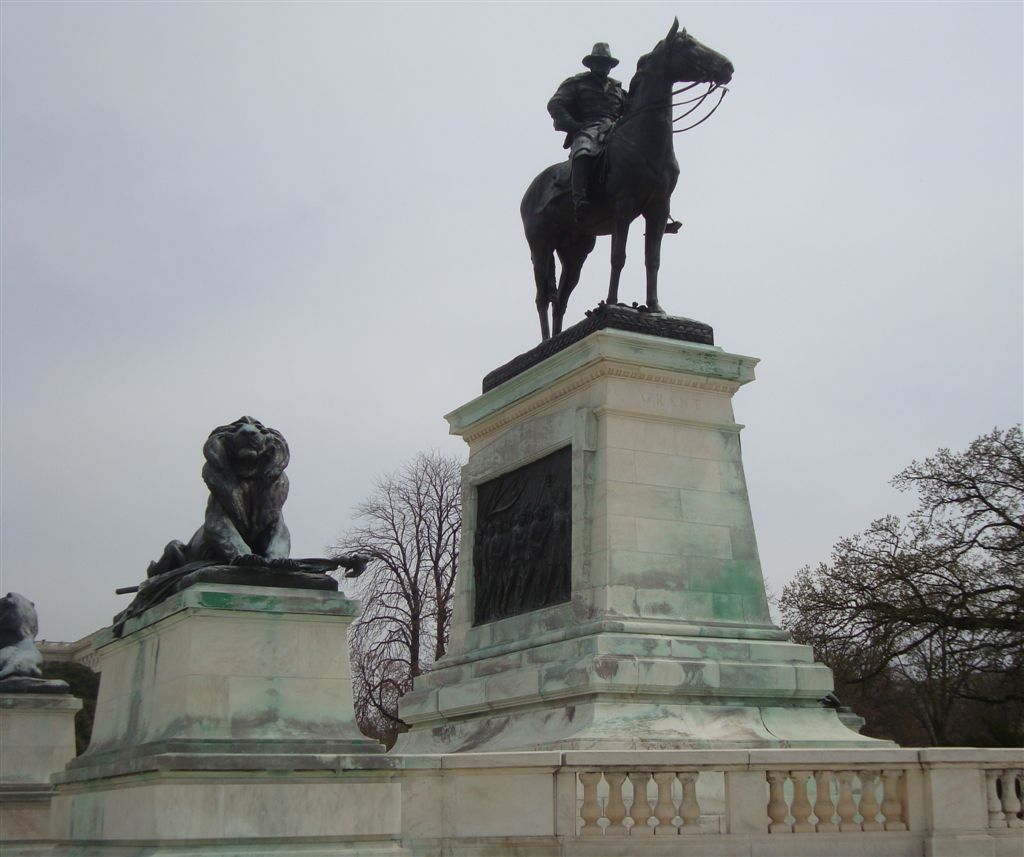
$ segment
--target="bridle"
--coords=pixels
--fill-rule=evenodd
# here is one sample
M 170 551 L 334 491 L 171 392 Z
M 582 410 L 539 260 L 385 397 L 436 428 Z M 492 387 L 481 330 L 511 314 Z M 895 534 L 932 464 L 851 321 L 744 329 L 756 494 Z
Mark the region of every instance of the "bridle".
M 719 91 L 718 101 L 705 116 L 696 122 L 684 128 L 673 129 L 674 134 L 682 133 L 696 127 L 709 119 L 719 107 L 728 91 L 726 86 L 710 81 L 697 81 L 673 91 L 667 99 L 660 99 L 619 119 L 615 126 L 621 126 L 636 117 L 650 111 L 693 104 L 691 108 L 679 116 L 672 119 L 673 125 L 696 111 L 713 92 Z M 686 92 L 706 83 L 708 90 L 695 98 L 677 102 L 671 101 L 672 97 Z M 700 72 L 708 73 L 703 67 L 698 66 Z

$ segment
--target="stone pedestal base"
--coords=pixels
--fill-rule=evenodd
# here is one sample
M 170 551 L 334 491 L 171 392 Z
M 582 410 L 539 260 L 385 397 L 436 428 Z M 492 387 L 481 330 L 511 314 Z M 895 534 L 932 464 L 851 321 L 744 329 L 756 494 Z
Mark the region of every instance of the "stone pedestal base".
M 170 758 L 179 769 L 188 757 L 233 769 L 241 763 L 258 767 L 259 756 L 287 754 L 350 754 L 382 751 L 380 744 L 361 735 L 354 721 L 347 629 L 358 613 L 358 605 L 337 593 L 203 583 L 178 593 L 125 624 L 123 637 L 100 636 L 96 643 L 102 674 L 92 739 L 88 750 L 71 764 L 61 780 L 67 782 L 165 768 Z
M 832 689 L 831 672 L 813 661 L 810 649 L 787 641 L 720 639 L 659 634 L 642 623 L 621 623 L 621 630 L 597 632 L 502 655 L 466 660 L 457 665 L 445 666 L 418 681 L 416 689 L 402 700 L 402 715 L 414 730 L 400 738 L 399 751 L 409 753 L 564 749 L 637 750 L 674 748 L 835 747 L 877 746 L 880 742 L 854 733 L 818 701 Z
M 59 783 L 52 807 L 55 838 L 76 849 L 93 842 L 105 854 L 127 846 L 160 847 L 160 853 L 217 853 L 236 846 L 240 853 L 302 853 L 304 846 L 329 837 L 355 841 L 338 854 L 380 853 L 399 834 L 398 785 L 391 783 L 391 762 L 379 744 L 361 735 L 354 720 L 347 629 L 358 613 L 358 605 L 335 592 L 199 583 L 171 597 L 126 623 L 121 639 L 109 634 L 98 639 L 101 679 L 93 736 L 89 749 L 54 780 Z M 343 781 L 338 774 L 355 766 L 360 773 Z
M 752 380 L 756 360 L 708 346 L 606 326 L 539 361 L 512 365 L 517 371 L 448 416 L 452 432 L 465 438 L 471 449 L 463 474 L 463 534 L 449 651 L 401 702 L 400 715 L 411 727 L 395 748 L 406 753 L 538 749 L 639 749 L 878 745 L 848 728 L 820 701 L 833 689 L 831 671 L 771 622 L 764 588 L 731 399 L 740 386 Z M 570 493 L 570 600 L 529 611 L 530 604 L 508 606 L 509 592 L 537 591 L 556 567 L 542 541 L 545 508 L 556 508 Z M 566 466 L 529 495 L 529 465 L 557 453 Z M 503 619 L 478 614 L 477 589 L 504 593 Z M 517 505 L 516 492 L 541 498 L 530 509 Z M 491 566 L 504 576 L 486 577 Z
M 67 694 L 16 693 L 0 695 L 0 841 L 5 852 L 19 843 L 26 845 L 47 840 L 50 836 L 50 806 L 53 789 L 49 780 L 53 774 L 62 770 L 75 755 L 74 716 L 82 706 L 80 700 Z

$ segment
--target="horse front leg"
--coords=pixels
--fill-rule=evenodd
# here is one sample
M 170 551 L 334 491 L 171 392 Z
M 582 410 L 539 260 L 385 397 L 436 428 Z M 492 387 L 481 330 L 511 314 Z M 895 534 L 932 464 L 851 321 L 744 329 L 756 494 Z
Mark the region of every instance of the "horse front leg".
M 548 318 L 547 305 L 541 306 L 538 301 L 538 311 L 542 337 L 542 342 L 550 338 L 550 331 Z
M 664 312 L 658 300 L 658 278 L 662 241 L 668 217 L 668 205 L 660 206 L 653 211 L 645 213 L 645 257 L 646 279 L 646 306 L 649 311 L 660 313 Z
M 611 239 L 611 270 L 607 303 L 613 305 L 618 303 L 618 292 L 621 272 L 624 266 L 626 258 L 626 248 L 631 219 L 628 215 L 617 211 Z
M 580 267 L 567 266 L 563 259 L 558 292 L 558 296 L 552 306 L 552 324 L 553 334 L 557 336 L 563 329 L 563 322 L 569 298 L 580 277 Z

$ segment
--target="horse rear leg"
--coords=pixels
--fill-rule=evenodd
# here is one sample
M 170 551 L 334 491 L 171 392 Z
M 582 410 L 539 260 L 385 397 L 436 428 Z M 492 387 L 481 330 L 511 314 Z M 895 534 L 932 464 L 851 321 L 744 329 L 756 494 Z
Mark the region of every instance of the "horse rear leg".
M 542 336 L 542 341 L 549 339 L 551 335 L 548 317 L 548 307 L 556 302 L 557 294 L 555 279 L 554 254 L 549 248 L 541 252 L 532 252 L 531 257 L 533 265 L 536 289 L 536 297 L 535 301 L 538 312 Z
M 596 243 L 596 239 L 592 236 L 587 236 L 573 244 L 559 249 L 558 253 L 561 264 L 561 273 L 559 279 L 557 295 L 553 310 L 553 329 L 554 335 L 560 333 L 563 327 L 563 320 L 570 295 L 578 284 L 584 262 Z

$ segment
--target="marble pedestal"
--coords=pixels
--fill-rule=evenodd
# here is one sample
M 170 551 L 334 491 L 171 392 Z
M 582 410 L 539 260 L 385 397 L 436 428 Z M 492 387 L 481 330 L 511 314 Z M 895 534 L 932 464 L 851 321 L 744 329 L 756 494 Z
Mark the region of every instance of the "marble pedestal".
M 361 735 L 354 720 L 347 629 L 358 613 L 358 605 L 336 592 L 200 583 L 172 596 L 126 623 L 121 639 L 108 632 L 97 640 L 101 677 L 92 743 L 59 777 L 53 805 L 53 830 L 65 853 L 120 853 L 120 846 L 158 845 L 169 854 L 179 847 L 209 854 L 218 847 L 244 845 L 245 853 L 291 853 L 273 844 L 293 836 L 298 844 L 330 836 L 363 841 L 359 848 L 338 853 L 375 853 L 372 842 L 381 836 L 389 844 L 398 830 L 398 813 L 377 809 L 399 801 L 381 745 Z M 341 782 L 338 774 L 355 765 L 361 773 Z
M 17 842 L 23 846 L 49 839 L 50 831 L 51 775 L 62 770 L 76 753 L 74 721 L 75 715 L 82 705 L 80 700 L 68 694 L 0 693 L 0 844 L 3 850 L 14 849 Z
M 453 626 L 448 654 L 402 700 L 400 714 L 412 729 L 398 740 L 397 752 L 446 752 L 471 750 L 867 746 L 880 744 L 845 728 L 835 713 L 818 702 L 833 689 L 831 672 L 771 623 L 756 544 L 731 398 L 740 386 L 753 380 L 756 360 L 714 347 L 610 328 L 598 330 L 481 395 L 447 416 L 453 433 L 464 437 L 471 451 L 463 473 L 464 524 Z M 474 556 L 478 486 L 568 446 L 571 451 L 571 600 L 493 622 L 474 623 Z

